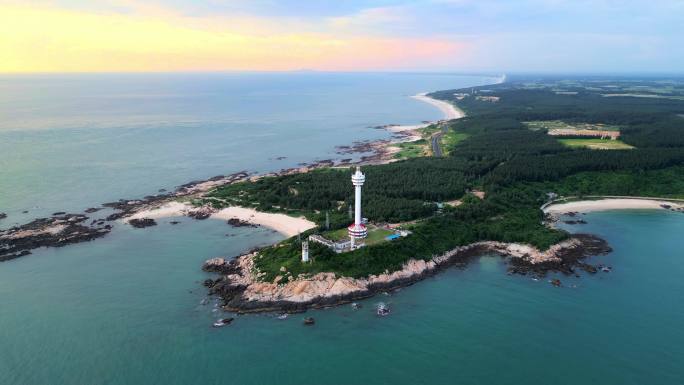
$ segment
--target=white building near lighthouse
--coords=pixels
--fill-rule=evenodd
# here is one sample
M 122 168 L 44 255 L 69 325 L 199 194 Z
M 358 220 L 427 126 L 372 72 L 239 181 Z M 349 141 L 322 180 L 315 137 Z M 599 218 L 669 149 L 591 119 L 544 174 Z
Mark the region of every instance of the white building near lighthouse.
M 365 181 L 365 175 L 361 172 L 360 167 L 357 167 L 355 173 L 351 177 L 351 181 L 355 188 L 355 200 L 354 223 L 348 227 L 348 233 L 351 240 L 351 245 L 352 249 L 357 247 L 357 240 L 364 239 L 367 235 L 367 227 L 362 223 L 361 206 L 361 189 Z

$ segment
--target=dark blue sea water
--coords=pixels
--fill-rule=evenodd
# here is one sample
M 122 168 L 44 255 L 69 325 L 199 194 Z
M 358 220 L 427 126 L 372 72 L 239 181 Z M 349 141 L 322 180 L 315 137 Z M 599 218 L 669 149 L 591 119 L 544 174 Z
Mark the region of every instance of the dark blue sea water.
M 211 302 L 202 305 L 206 293 L 200 282 L 210 276 L 199 269 L 207 257 L 236 255 L 251 247 L 272 243 L 283 237 L 267 229 L 233 228 L 221 221 L 184 219 L 174 227 L 162 219 L 159 226 L 141 230 L 120 225 L 104 239 L 57 249 L 38 250 L 32 255 L 0 264 L 0 384 L 348 384 L 676 384 L 684 382 L 684 309 L 682 303 L 684 288 L 684 215 L 665 211 L 614 211 L 586 214 L 587 225 L 568 226 L 568 230 L 595 233 L 609 241 L 615 252 L 592 260 L 613 266 L 613 272 L 577 277 L 559 276 L 565 287 L 555 289 L 547 281 L 508 275 L 500 257 L 482 257 L 463 270 L 452 269 L 389 296 L 370 298 L 356 311 L 347 306 L 309 312 L 318 321 L 314 327 L 302 327 L 300 314 L 280 322 L 271 315 L 239 316 L 229 328 L 213 329 L 209 325 L 220 316 Z M 286 163 L 331 156 L 335 145 L 381 134 L 365 126 L 390 122 L 411 123 L 439 117 L 438 112 L 406 97 L 420 91 L 474 84 L 483 79 L 416 75 L 379 75 L 296 75 L 321 77 L 309 93 L 335 94 L 322 86 L 349 90 L 346 103 L 358 110 L 358 123 L 341 124 L 324 116 L 345 116 L 325 109 L 347 108 L 337 104 L 319 105 L 313 123 L 297 124 L 308 119 L 303 107 L 290 118 L 273 116 L 273 126 L 256 123 L 251 130 L 237 123 L 217 122 L 224 107 L 207 95 L 196 125 L 164 124 L 159 116 L 188 113 L 183 101 L 159 100 L 159 95 L 175 95 L 182 100 L 201 98 L 192 77 L 105 77 L 29 78 L 27 89 L 12 99 L 3 92 L 0 138 L 0 211 L 16 212 L 81 208 L 109 199 L 145 194 L 192 179 L 249 168 L 253 159 L 255 171 L 275 169 Z M 261 79 L 260 104 L 297 103 L 279 94 L 289 82 L 285 75 L 246 75 Z M 157 96 L 110 111 L 104 95 L 149 95 L 153 90 Z M 360 86 L 378 96 L 365 110 L 355 103 Z M 391 316 L 377 319 L 372 308 L 381 300 L 392 308 Z M 203 90 L 218 87 L 234 75 L 204 80 Z M 3 88 L 23 89 L 19 78 L 3 79 Z M 398 92 L 395 102 L 382 103 L 393 88 Z M 321 150 L 310 159 L 292 154 Z M 60 97 L 54 88 L 79 90 Z M 194 151 L 187 145 L 201 142 L 209 146 Z M 328 139 L 328 132 L 344 130 L 337 139 Z M 232 115 L 248 114 L 249 102 Z M 285 162 L 267 160 L 282 155 L 289 157 Z M 240 146 L 241 135 L 255 135 Z M 216 92 L 218 98 L 241 99 Z M 88 112 L 67 114 L 69 108 Z M 63 107 L 49 107 L 48 99 Z M 289 108 L 274 106 L 286 115 Z

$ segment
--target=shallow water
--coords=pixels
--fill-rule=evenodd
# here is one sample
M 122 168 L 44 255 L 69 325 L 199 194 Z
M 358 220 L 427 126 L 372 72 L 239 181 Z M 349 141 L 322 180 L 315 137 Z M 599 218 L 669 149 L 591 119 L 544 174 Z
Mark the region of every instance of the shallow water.
M 3 303 L 0 318 L 0 371 L 6 384 L 238 383 L 242 384 L 357 383 L 376 384 L 455 383 L 566 384 L 589 383 L 616 384 L 661 384 L 682 382 L 684 353 L 684 310 L 681 305 L 684 240 L 674 235 L 684 232 L 684 215 L 662 211 L 592 213 L 585 217 L 589 224 L 574 229 L 600 234 L 616 249 L 612 254 L 593 259 L 613 266 L 613 272 L 562 278 L 564 288 L 554 288 L 547 281 L 507 275 L 501 257 L 483 257 L 464 269 L 452 269 L 388 296 L 381 295 L 362 302 L 360 311 L 348 306 L 307 312 L 318 321 L 311 327 L 302 326 L 300 314 L 280 322 L 272 314 L 239 316 L 231 325 L 217 330 L 209 325 L 222 314 L 213 311 L 212 303 L 201 305 L 205 291 L 200 282 L 208 276 L 197 268 L 207 257 L 240 253 L 240 246 L 256 239 L 265 244 L 281 237 L 266 229 L 234 229 L 217 220 L 197 221 L 186 219 L 174 226 L 164 221 L 158 226 L 142 230 L 126 227 L 101 240 L 65 248 L 47 250 L 0 265 L 0 297 Z M 393 313 L 383 319 L 374 315 L 374 305 L 380 301 L 388 303 Z

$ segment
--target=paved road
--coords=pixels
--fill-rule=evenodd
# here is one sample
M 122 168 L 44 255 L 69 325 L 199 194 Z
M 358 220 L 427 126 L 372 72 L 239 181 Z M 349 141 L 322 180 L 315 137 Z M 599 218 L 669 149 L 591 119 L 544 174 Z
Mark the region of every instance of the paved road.
M 441 128 L 442 129 L 431 136 L 431 142 L 432 152 L 434 157 L 442 157 L 443 155 L 442 150 L 440 144 L 442 136 L 447 132 L 448 126 L 442 124 Z
M 442 157 L 442 150 L 440 144 L 441 139 L 444 133 L 440 131 L 432 135 L 431 139 L 431 143 L 432 151 L 434 157 Z

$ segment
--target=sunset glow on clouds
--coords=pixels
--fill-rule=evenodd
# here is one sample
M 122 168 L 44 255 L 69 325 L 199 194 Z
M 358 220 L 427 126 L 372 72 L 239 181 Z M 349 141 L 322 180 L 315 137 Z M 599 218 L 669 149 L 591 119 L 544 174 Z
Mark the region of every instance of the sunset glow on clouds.
M 291 70 L 309 68 L 328 70 L 378 69 L 391 68 L 401 69 L 410 68 L 421 61 L 431 62 L 440 57 L 457 54 L 460 46 L 457 42 L 430 38 L 396 38 L 377 36 L 335 35 L 318 32 L 269 30 L 266 22 L 257 20 L 234 23 L 229 18 L 211 17 L 184 17 L 171 14 L 149 15 L 132 15 L 109 13 L 92 13 L 46 7 L 4 6 L 0 16 L 0 72 L 140 71 Z
M 205 71 L 241 70 L 498 70 L 610 70 L 675 70 L 681 67 L 684 51 L 678 37 L 684 35 L 684 5 L 678 0 L 651 1 L 646 8 L 640 1 L 584 0 L 523 0 L 519 1 L 471 0 L 298 1 L 294 0 L 175 0 L 171 1 L 113 0 L 90 1 L 80 0 L 27 1 L 0 0 L 0 72 Z

